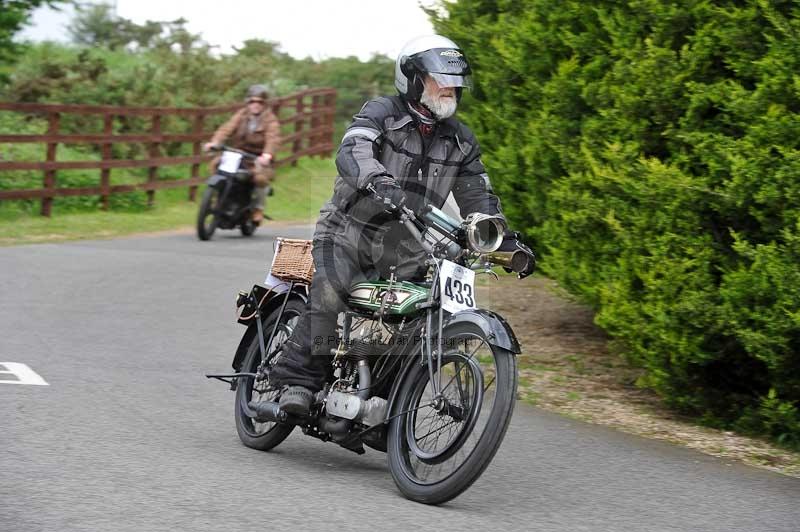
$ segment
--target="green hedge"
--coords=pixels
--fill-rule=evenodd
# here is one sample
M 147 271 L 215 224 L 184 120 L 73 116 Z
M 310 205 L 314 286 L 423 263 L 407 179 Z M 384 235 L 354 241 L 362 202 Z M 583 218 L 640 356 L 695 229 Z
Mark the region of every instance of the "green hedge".
M 703 416 L 709 423 L 769 435 L 788 445 L 800 446 L 800 114 L 800 1 L 724 1 L 682 0 L 577 1 L 571 0 L 464 0 L 446 4 L 434 18 L 436 28 L 463 46 L 476 71 L 477 86 L 462 113 L 481 139 L 485 161 L 511 220 L 525 228 L 542 255 L 544 270 L 598 309 L 596 321 L 613 335 L 631 360 L 647 370 L 642 382 L 684 412 Z

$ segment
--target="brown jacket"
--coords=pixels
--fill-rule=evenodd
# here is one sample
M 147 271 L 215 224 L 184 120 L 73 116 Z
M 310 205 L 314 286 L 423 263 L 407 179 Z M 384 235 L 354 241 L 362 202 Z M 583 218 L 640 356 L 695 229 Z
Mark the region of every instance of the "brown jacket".
M 256 128 L 250 131 L 248 126 L 249 114 L 246 107 L 237 112 L 226 122 L 219 127 L 212 137 L 211 142 L 217 144 L 221 144 L 227 140 L 227 144 L 235 148 L 259 154 L 268 153 L 274 158 L 280 143 L 280 125 L 276 116 L 269 108 L 265 108 L 260 115 Z M 270 181 L 275 174 L 271 165 L 263 169 L 260 165 L 255 165 L 255 175 L 257 184 L 264 184 Z M 212 161 L 212 170 L 215 170 L 219 160 L 219 156 Z

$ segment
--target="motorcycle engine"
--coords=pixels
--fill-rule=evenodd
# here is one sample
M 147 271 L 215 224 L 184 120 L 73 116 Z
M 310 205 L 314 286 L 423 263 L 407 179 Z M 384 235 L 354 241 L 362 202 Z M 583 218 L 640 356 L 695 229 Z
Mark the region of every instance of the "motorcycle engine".
M 374 395 L 371 388 L 372 376 L 370 369 L 370 361 L 377 361 L 391 347 L 385 340 L 387 331 L 379 322 L 371 322 L 364 326 L 358 333 L 342 343 L 335 354 L 334 367 L 334 374 L 337 378 L 327 395 L 325 408 L 328 415 L 351 420 L 370 426 L 381 423 L 385 419 L 387 407 L 387 400 Z M 378 369 L 376 364 L 372 369 Z

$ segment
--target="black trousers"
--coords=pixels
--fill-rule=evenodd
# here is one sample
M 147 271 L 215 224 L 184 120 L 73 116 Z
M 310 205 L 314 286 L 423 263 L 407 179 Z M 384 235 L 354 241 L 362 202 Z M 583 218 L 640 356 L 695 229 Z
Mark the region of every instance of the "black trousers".
M 391 231 L 392 227 L 370 228 L 354 222 L 336 212 L 325 212 L 316 226 L 312 253 L 316 270 L 310 287 L 309 302 L 286 343 L 283 352 L 269 374 L 272 385 L 300 385 L 315 391 L 319 391 L 330 376 L 331 368 L 331 350 L 338 346 L 338 339 L 335 334 L 338 314 L 346 309 L 351 286 L 362 281 L 388 277 L 389 266 L 394 266 L 398 280 L 419 278 L 425 269 L 419 255 L 421 249 L 404 240 L 409 235 L 404 231 Z
M 321 389 L 331 371 L 331 351 L 339 345 L 335 334 L 338 314 L 347 308 L 347 299 L 351 286 L 359 281 L 376 278 L 378 274 L 370 265 L 373 261 L 368 249 L 372 238 L 342 220 L 328 220 L 324 214 L 315 231 L 312 253 L 316 270 L 310 288 L 308 306 L 297 322 L 292 334 L 284 346 L 283 352 L 270 373 L 270 383 L 277 385 L 300 385 L 315 391 Z

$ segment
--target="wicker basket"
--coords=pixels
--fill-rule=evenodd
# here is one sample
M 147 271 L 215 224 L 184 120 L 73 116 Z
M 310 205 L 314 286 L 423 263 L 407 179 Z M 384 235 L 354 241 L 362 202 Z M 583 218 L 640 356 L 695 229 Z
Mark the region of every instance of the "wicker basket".
M 312 253 L 312 241 L 299 239 L 277 238 L 277 249 L 270 273 L 275 277 L 285 281 L 290 281 L 310 283 L 312 279 L 314 271 L 314 267 Z

